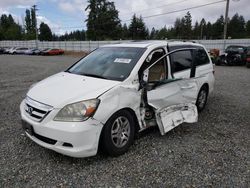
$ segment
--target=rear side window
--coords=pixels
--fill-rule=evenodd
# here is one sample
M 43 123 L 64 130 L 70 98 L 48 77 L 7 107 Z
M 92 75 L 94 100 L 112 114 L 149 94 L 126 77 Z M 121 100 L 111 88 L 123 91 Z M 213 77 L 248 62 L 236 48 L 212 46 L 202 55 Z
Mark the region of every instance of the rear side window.
M 195 59 L 194 57 L 196 65 L 197 66 L 204 65 L 209 63 L 210 62 L 206 52 L 203 48 L 198 48 L 195 54 Z
M 182 51 L 176 52 L 170 55 L 171 66 L 172 72 L 173 73 L 186 70 L 191 68 L 192 62 L 192 52 L 189 50 L 185 51 Z

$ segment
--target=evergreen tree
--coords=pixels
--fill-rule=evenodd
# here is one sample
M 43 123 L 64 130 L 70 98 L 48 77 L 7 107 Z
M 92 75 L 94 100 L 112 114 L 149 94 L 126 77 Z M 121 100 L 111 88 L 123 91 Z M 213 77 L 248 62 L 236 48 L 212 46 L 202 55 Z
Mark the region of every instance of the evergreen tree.
M 0 40 L 21 40 L 22 38 L 22 28 L 19 24 L 15 23 L 14 19 L 13 18 L 10 14 L 8 16 L 4 14 L 2 14 L 0 20 Z
M 98 40 L 115 39 L 119 39 L 121 32 L 121 27 L 120 20 L 118 16 L 118 12 L 115 7 L 114 2 L 110 2 L 107 0 L 88 0 L 88 5 L 85 10 L 89 10 L 89 14 L 87 20 L 86 19 L 87 25 L 87 36 L 89 40 Z
M 199 39 L 200 30 L 200 26 L 198 22 L 199 21 L 196 21 L 194 26 L 193 33 L 193 39 Z
M 184 26 L 183 30 L 184 28 L 183 33 L 183 37 L 187 39 L 191 39 L 192 33 L 192 17 L 190 13 L 191 12 L 187 12 L 187 13 L 184 17 L 184 21 L 181 22 L 184 22 Z
M 200 30 L 200 39 L 202 39 L 206 38 L 206 22 L 204 18 L 203 18 L 200 23 L 200 28 L 199 26 Z
M 168 38 L 168 31 L 166 27 L 165 25 L 165 27 L 161 28 L 158 33 L 157 35 L 157 39 L 163 40 Z
M 156 31 L 154 27 L 151 29 L 151 31 L 149 37 L 149 39 L 154 40 L 152 39 L 156 39 Z
M 212 26 L 211 22 L 208 22 L 206 26 L 206 39 L 212 39 Z
M 148 35 L 148 31 L 144 22 L 141 16 L 139 18 L 134 14 L 133 16 L 130 24 L 129 27 L 130 38 L 133 38 L 131 39 L 136 40 L 147 39 L 149 34 Z
M 219 19 L 215 20 L 217 21 L 212 25 L 212 35 L 213 39 L 222 39 L 223 37 L 224 21 L 224 17 L 221 15 Z
M 39 38 L 40 41 L 51 41 L 52 39 L 52 34 L 51 30 L 48 25 L 42 22 L 40 25 L 39 30 L 40 31 Z
M 228 25 L 228 36 L 232 38 L 244 38 L 246 34 L 245 25 L 245 20 L 243 16 L 239 16 L 237 12 L 231 19 Z
M 246 27 L 246 37 L 250 37 L 250 19 L 248 22 L 247 20 Z
M 122 27 L 122 31 L 121 38 L 124 39 L 129 39 L 129 32 L 126 22 Z
M 33 8 L 30 9 L 32 10 L 26 9 L 25 22 L 25 23 L 26 39 L 30 40 L 34 40 L 36 37 L 36 25 L 35 16 L 35 12 Z

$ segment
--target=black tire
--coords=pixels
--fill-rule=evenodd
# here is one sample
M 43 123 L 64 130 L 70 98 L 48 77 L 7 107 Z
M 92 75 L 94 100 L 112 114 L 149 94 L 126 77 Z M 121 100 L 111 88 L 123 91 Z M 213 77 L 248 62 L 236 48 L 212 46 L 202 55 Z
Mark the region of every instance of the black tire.
M 247 68 L 250 68 L 250 62 L 247 62 L 246 65 Z
M 221 61 L 222 60 L 218 59 L 215 61 L 215 65 L 220 66 L 221 65 Z
M 118 156 L 124 154 L 134 142 L 135 130 L 135 124 L 134 119 L 130 112 L 129 112 L 125 110 L 120 110 L 122 111 L 119 111 L 113 115 L 111 117 L 106 123 L 103 128 L 100 141 L 100 146 L 102 151 L 107 154 L 111 156 Z M 111 136 L 112 129 L 114 133 L 114 127 L 118 125 L 116 125 L 119 118 L 123 118 L 127 120 L 129 124 L 130 129 L 128 138 L 125 144 L 125 145 L 119 147 L 115 144 L 116 140 L 116 139 Z M 118 136 L 118 134 L 122 135 L 123 134 L 122 130 L 120 133 L 117 133 Z
M 206 86 L 202 86 L 199 92 L 197 97 L 196 104 L 198 112 L 202 112 L 200 111 L 204 110 L 205 107 L 207 102 L 208 94 L 208 88 Z

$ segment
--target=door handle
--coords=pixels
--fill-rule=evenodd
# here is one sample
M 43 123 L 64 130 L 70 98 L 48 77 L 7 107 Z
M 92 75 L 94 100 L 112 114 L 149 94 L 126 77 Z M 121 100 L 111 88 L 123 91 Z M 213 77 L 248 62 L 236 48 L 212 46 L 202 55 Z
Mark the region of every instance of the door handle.
M 195 87 L 193 85 L 189 85 L 187 86 L 182 86 L 181 89 L 190 89 Z

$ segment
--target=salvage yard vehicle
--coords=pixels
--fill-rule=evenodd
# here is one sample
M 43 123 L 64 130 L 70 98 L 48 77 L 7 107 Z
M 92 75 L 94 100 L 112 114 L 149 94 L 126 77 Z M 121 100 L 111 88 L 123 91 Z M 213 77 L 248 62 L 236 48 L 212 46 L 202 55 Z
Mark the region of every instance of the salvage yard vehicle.
M 16 48 L 13 52 L 12 54 L 25 54 L 25 51 L 29 49 L 27 48 L 22 47 L 20 48 Z
M 0 47 L 0 54 L 3 54 L 5 50 L 4 48 Z
M 46 48 L 41 50 L 40 51 L 39 55 L 45 55 L 47 52 L 48 50 L 49 52 L 50 48 Z
M 29 55 L 36 55 L 40 54 L 40 50 L 36 48 L 30 48 L 32 49 L 27 49 L 24 53 L 24 54 Z
M 60 49 L 47 49 L 47 50 L 42 52 L 42 55 L 62 55 L 64 52 L 64 50 Z
M 14 53 L 16 49 L 16 47 L 12 47 L 6 50 L 6 54 L 14 54 Z
M 23 128 L 29 138 L 41 146 L 72 157 L 86 157 L 96 155 L 99 147 L 110 156 L 117 156 L 125 153 L 134 141 L 135 134 L 152 126 L 158 126 L 161 135 L 165 135 L 170 130 L 183 123 L 193 123 L 198 121 L 198 113 L 204 109 L 209 95 L 214 89 L 214 68 L 206 50 L 202 45 L 190 42 L 145 41 L 120 44 L 108 45 L 99 48 L 80 60 L 63 72 L 51 76 L 46 79 L 31 86 L 25 98 L 21 103 L 20 108 Z
M 231 45 L 226 48 L 225 53 L 220 55 L 218 59 L 215 63 L 217 65 L 244 65 L 246 61 L 246 58 L 247 48 L 244 46 Z

